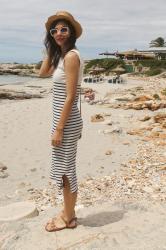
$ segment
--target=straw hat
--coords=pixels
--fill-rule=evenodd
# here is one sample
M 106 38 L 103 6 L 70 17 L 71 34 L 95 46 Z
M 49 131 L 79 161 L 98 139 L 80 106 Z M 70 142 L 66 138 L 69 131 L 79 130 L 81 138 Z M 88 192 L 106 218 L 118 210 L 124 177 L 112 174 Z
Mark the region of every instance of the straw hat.
M 75 28 L 76 34 L 77 39 L 82 33 L 82 28 L 79 22 L 77 22 L 74 18 L 69 12 L 65 11 L 58 11 L 56 14 L 49 17 L 48 18 L 47 22 L 45 24 L 47 30 L 49 33 L 50 27 L 53 21 L 60 19 L 64 19 L 69 21 L 73 26 Z

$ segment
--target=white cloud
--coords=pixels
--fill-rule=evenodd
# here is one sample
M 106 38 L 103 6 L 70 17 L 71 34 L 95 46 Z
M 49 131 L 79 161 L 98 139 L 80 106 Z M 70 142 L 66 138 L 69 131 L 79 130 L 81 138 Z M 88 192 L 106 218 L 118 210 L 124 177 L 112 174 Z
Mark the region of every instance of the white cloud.
M 159 36 L 166 37 L 165 32 L 166 21 L 165 18 L 166 0 L 160 0 L 156 1 L 146 0 L 135 1 L 131 0 L 83 0 L 60 0 L 56 1 L 48 0 L 29 0 L 25 1 L 19 0 L 14 0 L 9 3 L 5 0 L 0 0 L 1 7 L 0 24 L 0 53 L 5 59 L 4 49 L 15 48 L 15 55 L 17 58 L 17 49 L 22 47 L 22 51 L 25 47 L 25 58 L 28 58 L 30 48 L 37 50 L 38 57 L 40 58 L 40 51 L 43 45 L 43 41 L 45 33 L 45 28 L 44 24 L 47 19 L 47 17 L 59 10 L 66 10 L 72 13 L 75 18 L 79 20 L 83 27 L 83 34 L 78 40 L 77 44 L 78 44 L 86 58 L 97 56 L 99 52 L 107 49 L 111 51 L 117 49 L 121 50 L 131 48 L 136 48 L 140 49 L 148 47 L 149 42 Z M 7 54 L 7 58 L 11 57 Z

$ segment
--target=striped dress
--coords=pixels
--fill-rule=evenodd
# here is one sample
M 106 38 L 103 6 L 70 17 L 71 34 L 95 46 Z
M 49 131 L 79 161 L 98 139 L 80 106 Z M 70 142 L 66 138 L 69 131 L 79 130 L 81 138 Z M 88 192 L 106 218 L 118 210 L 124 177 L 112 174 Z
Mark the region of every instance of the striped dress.
M 64 127 L 63 135 L 62 144 L 58 146 L 52 146 L 52 160 L 50 172 L 50 176 L 51 180 L 55 183 L 58 189 L 58 194 L 61 195 L 63 188 L 63 181 L 62 176 L 65 175 L 67 176 L 70 184 L 70 190 L 72 193 L 78 190 L 76 171 L 76 162 L 77 144 L 81 133 L 83 128 L 83 122 L 78 106 L 79 93 L 81 85 L 83 74 L 84 62 L 77 49 L 73 49 L 69 51 L 72 51 L 79 56 L 80 62 L 79 76 L 77 84 L 77 91 L 75 99 L 71 111 L 67 120 Z M 60 58 L 58 65 L 53 74 L 53 100 L 52 104 L 53 116 L 53 124 L 51 134 L 54 132 L 60 118 L 61 113 L 66 97 L 66 82 L 63 62 L 64 58 Z

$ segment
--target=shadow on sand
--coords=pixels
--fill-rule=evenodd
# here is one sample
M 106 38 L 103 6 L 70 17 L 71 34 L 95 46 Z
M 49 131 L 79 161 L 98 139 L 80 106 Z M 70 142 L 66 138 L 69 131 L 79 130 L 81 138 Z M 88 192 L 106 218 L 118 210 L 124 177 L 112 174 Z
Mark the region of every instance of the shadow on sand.
M 92 227 L 98 227 L 102 226 L 119 221 L 120 220 L 121 220 L 126 212 L 125 210 L 117 210 L 119 211 L 103 212 L 91 215 L 86 216 L 88 217 L 82 218 L 78 218 L 78 222 L 80 225 Z

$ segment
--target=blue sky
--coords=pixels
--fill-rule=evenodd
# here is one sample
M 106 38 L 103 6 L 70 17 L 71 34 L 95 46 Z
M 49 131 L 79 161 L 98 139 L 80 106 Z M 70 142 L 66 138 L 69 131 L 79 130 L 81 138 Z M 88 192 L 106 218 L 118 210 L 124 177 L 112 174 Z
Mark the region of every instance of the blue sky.
M 77 45 L 84 59 L 103 58 L 97 54 L 107 50 L 111 52 L 118 50 L 121 51 L 131 49 L 148 49 L 150 41 L 160 36 L 166 38 L 166 20 L 165 16 L 166 4 L 166 0 L 151 1 L 153 0 L 141 0 L 137 1 L 131 0 L 55 0 L 57 1 L 49 0 L 14 0 L 9 2 L 5 0 L 0 0 L 1 11 L 0 18 L 0 62 L 19 62 L 28 63 L 42 61 L 42 50 L 44 47 L 43 42 L 45 34 L 45 26 L 44 24 L 48 16 L 55 14 L 59 10 L 65 10 L 71 12 L 76 19 L 80 22 L 83 27 L 83 34 L 77 41 Z

